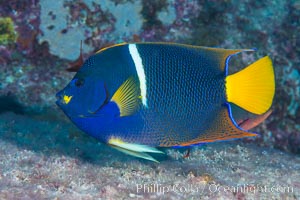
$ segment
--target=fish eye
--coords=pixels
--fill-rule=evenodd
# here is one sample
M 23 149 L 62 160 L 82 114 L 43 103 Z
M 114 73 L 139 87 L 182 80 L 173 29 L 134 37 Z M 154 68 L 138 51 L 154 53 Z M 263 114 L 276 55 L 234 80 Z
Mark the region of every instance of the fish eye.
M 73 85 L 75 85 L 76 87 L 80 87 L 84 85 L 84 79 L 75 79 L 72 81 Z
M 82 79 L 77 79 L 75 82 L 75 86 L 78 87 L 80 87 L 84 85 L 84 80 Z

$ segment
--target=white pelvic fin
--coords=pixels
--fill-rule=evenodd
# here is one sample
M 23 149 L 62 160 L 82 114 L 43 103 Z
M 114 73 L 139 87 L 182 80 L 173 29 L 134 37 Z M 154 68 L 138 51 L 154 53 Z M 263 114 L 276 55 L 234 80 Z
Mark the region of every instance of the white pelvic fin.
M 117 147 L 118 146 L 110 146 L 113 148 L 126 154 L 136 157 L 141 158 L 155 162 L 159 163 L 159 161 L 158 161 L 148 154 L 146 153 L 140 152 L 136 152 L 132 151 Z
M 121 141 L 123 140 L 113 138 L 108 141 L 108 144 L 112 147 L 124 153 L 132 156 L 141 158 L 152 161 L 157 162 L 159 162 L 147 153 L 158 153 L 163 154 L 165 153 L 156 149 L 156 148 L 145 145 L 129 143 Z

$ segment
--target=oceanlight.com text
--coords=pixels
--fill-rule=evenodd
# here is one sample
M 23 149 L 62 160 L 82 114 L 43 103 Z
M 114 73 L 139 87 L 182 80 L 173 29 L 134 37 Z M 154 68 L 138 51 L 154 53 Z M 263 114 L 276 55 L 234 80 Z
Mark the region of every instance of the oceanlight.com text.
M 245 184 L 234 186 L 226 186 L 213 183 L 209 184 L 185 184 L 183 185 L 179 184 L 167 185 L 155 183 L 156 184 L 136 184 L 136 194 L 149 193 L 158 193 L 165 194 L 170 192 L 179 193 L 196 193 L 200 194 L 205 193 L 216 193 L 220 192 L 237 193 L 239 192 L 244 193 L 293 193 L 294 191 L 293 187 L 289 186 L 275 185 L 263 185 Z

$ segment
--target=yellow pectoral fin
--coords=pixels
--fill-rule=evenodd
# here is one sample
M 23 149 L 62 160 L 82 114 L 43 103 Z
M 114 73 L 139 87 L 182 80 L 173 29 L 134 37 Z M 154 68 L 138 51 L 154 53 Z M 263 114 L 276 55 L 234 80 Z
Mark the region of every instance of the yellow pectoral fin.
M 118 89 L 113 96 L 111 100 L 112 101 L 116 103 L 120 111 L 120 116 L 127 116 L 131 115 L 135 112 L 136 112 L 139 107 L 139 103 L 141 102 L 140 96 L 140 92 L 139 87 L 137 83 L 133 77 L 131 77 L 125 81 Z
M 249 66 L 241 71 L 226 77 L 226 87 L 227 101 L 235 104 L 246 110 L 255 114 L 263 114 L 271 107 L 275 91 L 275 82 L 274 71 L 271 59 L 267 56 L 266 56 L 253 63 Z

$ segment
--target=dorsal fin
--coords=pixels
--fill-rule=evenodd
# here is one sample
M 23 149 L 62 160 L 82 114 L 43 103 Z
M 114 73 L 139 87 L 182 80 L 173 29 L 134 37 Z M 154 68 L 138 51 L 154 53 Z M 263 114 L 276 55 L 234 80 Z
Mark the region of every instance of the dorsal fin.
M 231 49 L 217 48 L 200 46 L 181 44 L 177 43 L 159 42 L 142 42 L 136 44 L 158 44 L 169 45 L 178 46 L 183 48 L 192 49 L 196 50 L 207 58 L 210 58 L 210 60 L 214 61 L 215 67 L 219 69 L 220 71 L 224 71 L 225 70 L 227 76 L 227 74 L 228 62 L 231 56 L 242 52 L 255 51 L 255 49 Z M 210 66 L 210 67 L 214 67 L 214 66 Z
M 246 137 L 256 136 L 257 134 L 249 132 L 243 130 L 238 128 L 231 119 L 229 110 L 224 106 L 221 110 L 216 119 L 207 130 L 206 132 L 201 134 L 196 138 L 190 141 L 184 142 L 179 145 L 180 146 L 188 146 L 196 144 L 212 142 L 219 141 L 234 139 L 236 139 Z
M 66 70 L 70 72 L 75 72 L 79 71 L 79 70 L 82 66 L 84 63 L 83 56 L 82 41 L 81 39 L 80 48 L 80 54 L 78 58 L 73 62 L 69 63 L 69 67 Z
M 193 49 L 195 49 L 200 52 L 204 54 L 212 59 L 216 62 L 217 62 L 217 67 L 222 71 L 226 70 L 226 76 L 227 74 L 227 64 L 231 56 L 245 51 L 255 51 L 255 49 L 230 49 L 216 48 L 200 46 L 189 45 L 176 43 L 160 42 L 136 42 L 132 44 L 154 44 L 171 45 L 183 47 Z M 108 45 L 102 48 L 96 52 L 96 54 L 100 53 L 110 48 L 117 47 L 115 46 L 120 46 L 130 44 L 128 43 L 125 42 L 121 43 L 112 45 Z
M 231 49 L 217 48 L 200 46 L 190 45 L 177 43 L 159 42 L 141 42 L 136 44 L 156 44 L 169 45 L 178 46 L 184 48 L 197 50 L 200 53 L 204 55 L 205 55 L 206 58 L 209 58 L 215 62 L 216 62 L 216 66 L 219 70 L 223 71 L 225 70 L 227 76 L 227 72 L 228 62 L 231 56 L 242 52 L 255 51 L 255 49 Z M 214 66 L 209 66 L 212 67 Z
M 128 44 L 128 43 L 123 42 L 123 43 L 116 44 L 112 45 L 108 44 L 110 45 L 105 46 L 99 50 L 94 54 L 96 54 L 100 53 L 110 48 L 117 47 L 115 46 L 120 46 Z
M 235 55 L 242 52 L 249 51 L 254 51 L 254 49 L 232 49 L 214 48 L 210 47 L 194 46 L 190 46 L 193 48 L 204 54 L 209 58 L 215 61 L 216 63 L 216 67 L 222 71 L 226 70 L 225 71 L 227 76 L 228 67 L 228 63 L 232 55 Z

